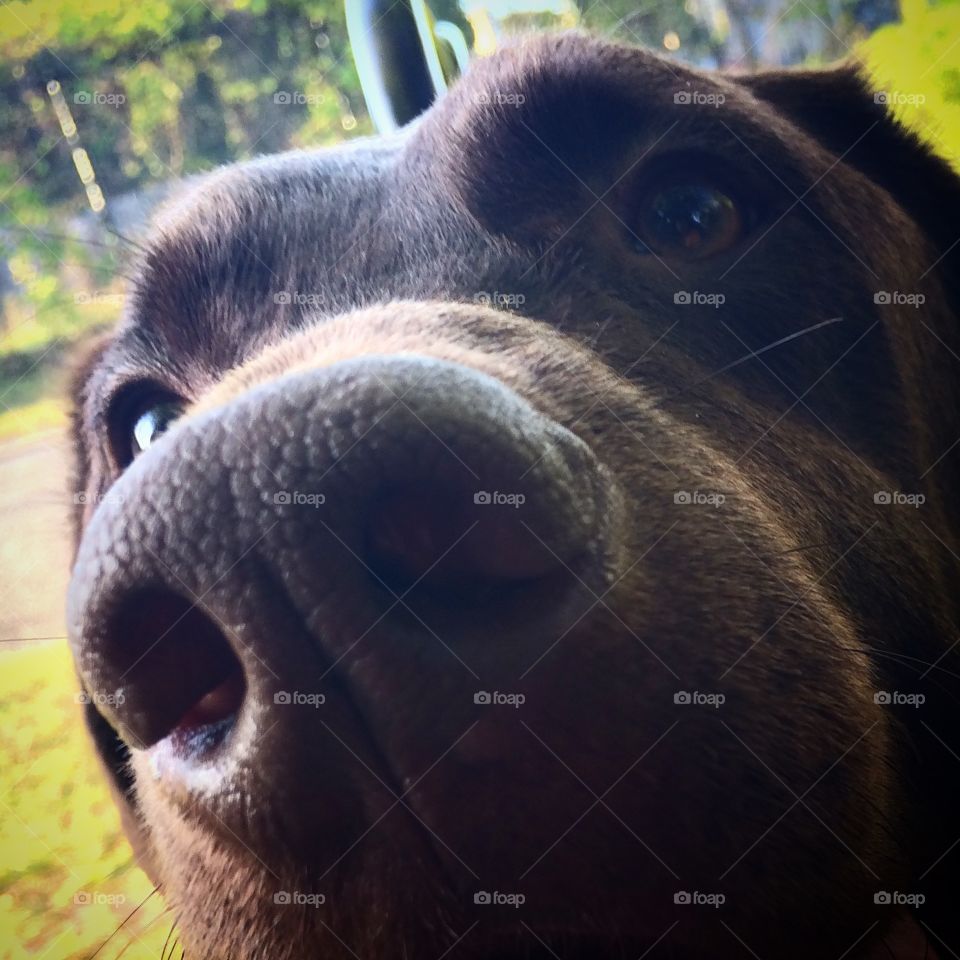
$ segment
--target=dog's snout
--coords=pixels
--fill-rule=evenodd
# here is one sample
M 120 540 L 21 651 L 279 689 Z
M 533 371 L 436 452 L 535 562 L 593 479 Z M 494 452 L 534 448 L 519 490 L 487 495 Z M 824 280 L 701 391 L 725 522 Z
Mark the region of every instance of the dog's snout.
M 446 643 L 473 642 L 485 629 L 506 637 L 514 623 L 538 621 L 547 595 L 557 597 L 579 581 L 578 564 L 596 550 L 604 512 L 604 472 L 585 443 L 497 380 L 465 366 L 418 356 L 373 356 L 285 375 L 245 391 L 218 407 L 189 417 L 132 466 L 98 508 L 77 559 L 70 599 L 71 637 L 85 685 L 132 748 L 146 747 L 166 738 L 189 743 L 189 731 L 275 712 L 290 689 L 318 689 L 333 666 L 347 674 L 356 658 L 375 663 L 392 636 L 428 635 L 442 622 Z M 277 630 L 284 616 L 295 628 Z

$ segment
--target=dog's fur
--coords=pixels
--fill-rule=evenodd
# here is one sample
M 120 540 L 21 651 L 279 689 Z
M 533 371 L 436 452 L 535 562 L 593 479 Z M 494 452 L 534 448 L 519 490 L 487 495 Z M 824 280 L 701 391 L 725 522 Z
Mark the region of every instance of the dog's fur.
M 476 670 L 474 678 L 440 653 L 428 632 L 383 620 L 356 651 L 337 635 L 337 607 L 316 607 L 302 578 L 206 558 L 203 538 L 163 557 L 217 617 L 255 646 L 257 625 L 322 639 L 311 679 L 338 661 L 386 766 L 362 751 L 356 763 L 311 714 L 276 749 L 304 782 L 279 788 L 268 764 L 228 827 L 169 797 L 138 749 L 131 766 L 110 724 L 91 708 L 90 723 L 141 859 L 174 908 L 193 960 L 301 960 L 315 956 L 405 957 L 638 956 L 653 945 L 670 957 L 880 957 L 882 940 L 906 960 L 941 938 L 957 951 L 957 687 L 960 622 L 960 377 L 960 183 L 949 168 L 886 114 L 853 67 L 731 77 L 701 73 L 637 50 L 574 34 L 535 38 L 476 64 L 450 94 L 400 137 L 255 161 L 212 174 L 161 213 L 140 264 L 122 327 L 95 350 L 77 378 L 75 428 L 81 580 L 114 577 L 98 558 L 110 550 L 138 571 L 137 536 L 161 553 L 191 528 L 171 516 L 216 465 L 166 467 L 161 460 L 208 446 L 230 410 L 285 376 L 368 355 L 419 354 L 485 371 L 590 447 L 620 497 L 605 530 L 611 568 L 603 603 L 584 605 L 581 618 L 482 644 L 483 622 L 438 630 Z M 734 248 L 698 263 L 640 256 L 630 241 L 631 210 L 649 172 L 683 154 L 704 170 L 720 165 L 754 214 L 745 236 Z M 111 400 L 139 380 L 158 384 L 192 404 L 182 421 L 123 478 L 111 449 Z M 463 705 L 478 686 L 525 693 L 523 710 L 482 714 L 483 735 L 447 752 L 478 715 Z M 922 939 L 895 939 L 906 912 L 874 905 L 877 891 L 924 894 Z M 256 470 L 279 442 L 251 422 L 246 454 L 224 434 L 223 462 Z M 147 518 L 92 505 L 110 491 L 141 495 Z M 272 895 L 284 888 L 324 892 L 324 907 L 276 907 Z M 473 891 L 523 892 L 523 909 L 474 908 Z M 676 505 L 679 490 L 722 491 L 721 508 Z M 675 892 L 724 893 L 722 909 L 674 905 Z M 673 704 L 675 692 L 724 693 L 722 709 Z M 203 533 L 240 521 L 220 501 L 203 511 Z M 673 303 L 678 290 L 724 294 L 724 307 Z M 481 291 L 523 294 L 508 313 L 477 302 Z M 924 695 L 920 708 L 875 703 L 878 690 Z M 922 508 L 874 502 L 879 490 L 924 495 Z M 874 302 L 880 290 L 924 295 L 922 307 Z M 724 95 L 723 106 L 675 104 L 679 91 Z M 260 600 L 222 599 L 213 571 Z M 82 668 L 86 605 L 70 621 Z M 747 360 L 747 354 L 831 318 L 841 318 Z M 186 485 L 179 494 L 155 494 L 159 474 Z M 310 303 L 277 303 L 279 291 L 310 291 Z M 398 805 L 370 766 L 394 772 Z

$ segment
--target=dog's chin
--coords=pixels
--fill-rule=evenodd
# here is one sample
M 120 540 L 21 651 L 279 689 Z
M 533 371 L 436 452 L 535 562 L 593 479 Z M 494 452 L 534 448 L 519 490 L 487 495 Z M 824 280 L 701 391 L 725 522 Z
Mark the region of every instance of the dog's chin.
M 899 911 L 864 930 L 844 948 L 818 938 L 815 918 L 809 918 L 810 939 L 762 947 L 762 953 L 751 946 L 757 937 L 748 930 L 735 930 L 718 916 L 710 929 L 690 935 L 681 922 L 660 917 L 658 932 L 646 934 L 623 933 L 614 921 L 598 917 L 549 921 L 515 919 L 497 926 L 464 919 L 454 925 L 442 912 L 426 909 L 402 919 L 386 910 L 371 914 L 377 921 L 363 930 L 342 926 L 331 913 L 324 917 L 303 916 L 280 928 L 266 921 L 243 925 L 243 941 L 232 942 L 231 934 L 239 936 L 238 930 L 224 930 L 219 920 L 216 942 L 207 927 L 194 941 L 188 929 L 180 929 L 187 955 L 213 960 L 253 960 L 266 955 L 278 960 L 314 960 L 317 956 L 337 960 L 351 957 L 385 958 L 398 956 L 449 957 L 465 960 L 531 960 L 535 957 L 561 957 L 565 960 L 630 960 L 658 956 L 678 960 L 703 960 L 720 957 L 730 960 L 760 956 L 786 960 L 820 960 L 839 956 L 849 960 L 938 960 L 943 956 L 917 920 L 906 911 Z M 373 937 L 370 926 L 382 925 Z
M 767 923 L 766 933 L 751 928 L 741 913 L 735 919 L 719 907 L 677 906 L 669 913 L 672 891 L 652 906 L 647 895 L 606 889 L 599 898 L 588 895 L 564 908 L 563 895 L 546 883 L 527 903 L 516 905 L 477 902 L 472 885 L 452 883 L 449 872 L 438 868 L 435 848 L 407 816 L 390 820 L 389 838 L 366 838 L 378 852 L 373 855 L 350 853 L 331 870 L 327 863 L 315 868 L 300 858 L 295 867 L 270 869 L 243 843 L 233 843 L 202 818 L 189 822 L 178 818 L 174 831 L 168 833 L 154 808 L 156 858 L 161 868 L 159 882 L 178 919 L 186 956 L 202 960 L 251 960 L 268 955 L 274 960 L 346 959 L 351 956 L 382 960 L 396 956 L 449 957 L 464 960 L 529 960 L 533 957 L 562 957 L 566 960 L 634 960 L 650 955 L 682 960 L 760 956 L 778 960 L 819 960 L 842 956 L 850 960 L 937 960 L 939 955 L 923 927 L 906 909 L 880 907 L 875 921 L 835 934 L 823 932 L 835 917 L 790 915 L 781 926 Z M 153 749 L 173 764 L 182 763 L 182 751 L 213 749 L 229 732 L 214 726 L 195 735 L 198 743 L 165 743 Z M 317 904 L 297 905 L 314 890 L 328 891 Z M 224 902 L 212 900 L 222 889 Z
M 703 960 L 707 957 L 727 956 L 748 958 L 757 956 L 742 939 L 738 945 L 731 934 L 729 944 L 721 947 L 723 928 L 718 925 L 718 936 L 711 945 L 700 948 L 676 948 L 671 945 L 668 930 L 655 940 L 628 940 L 568 931 L 549 937 L 531 935 L 528 928 L 514 936 L 521 946 L 505 944 L 500 949 L 492 942 L 489 950 L 478 955 L 476 960 L 526 960 L 540 951 L 544 957 L 561 956 L 566 960 L 633 960 L 661 955 L 676 960 Z M 938 960 L 939 955 L 923 929 L 913 916 L 904 910 L 894 915 L 881 933 L 871 930 L 844 955 L 845 960 Z M 810 960 L 823 960 L 826 955 L 814 942 L 806 951 L 795 955 Z

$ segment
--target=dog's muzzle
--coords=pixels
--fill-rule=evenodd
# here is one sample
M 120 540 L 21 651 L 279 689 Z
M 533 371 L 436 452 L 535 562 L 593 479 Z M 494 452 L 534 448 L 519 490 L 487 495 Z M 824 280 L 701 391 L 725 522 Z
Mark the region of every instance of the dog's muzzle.
M 280 764 L 274 742 L 278 729 L 301 741 L 310 739 L 309 724 L 334 715 L 337 699 L 353 700 L 352 678 L 361 666 L 367 679 L 384 645 L 408 644 L 409 659 L 469 657 L 457 645 L 511 645 L 515 637 L 546 628 L 562 609 L 571 586 L 597 575 L 606 492 L 605 474 L 587 445 L 494 378 L 457 364 L 414 355 L 368 356 L 284 376 L 247 390 L 220 407 L 188 417 L 135 462 L 103 498 L 85 534 L 75 567 L 69 601 L 71 641 L 85 686 L 96 705 L 134 751 L 152 750 L 158 769 L 204 773 L 205 786 L 241 766 Z M 404 693 L 413 702 L 436 693 L 413 684 Z M 284 748 L 290 763 L 299 763 L 289 737 Z M 291 708 L 325 707 L 328 712 L 301 710 L 293 722 Z M 368 680 L 358 696 L 378 697 Z

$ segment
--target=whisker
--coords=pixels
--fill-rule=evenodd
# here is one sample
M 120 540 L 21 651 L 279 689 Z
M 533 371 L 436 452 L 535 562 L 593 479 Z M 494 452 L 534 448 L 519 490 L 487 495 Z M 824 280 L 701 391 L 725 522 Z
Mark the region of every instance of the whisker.
M 18 638 L 14 637 L 4 638 L 0 638 L 0 644 L 7 643 L 25 643 L 51 641 L 67 641 L 67 636 L 45 636 L 41 637 L 30 637 Z
M 176 933 L 177 927 L 177 919 L 175 915 L 167 938 L 170 942 L 169 947 L 169 953 L 166 952 L 166 940 L 164 947 L 164 955 L 160 960 L 173 960 L 178 947 L 180 960 L 184 960 L 184 950 L 180 940 L 179 934 Z M 169 910 L 166 912 L 173 912 Z
M 960 676 L 936 663 L 931 663 L 922 659 L 899 653 L 866 645 L 855 647 L 847 645 L 837 645 L 836 649 L 845 650 L 857 653 L 867 652 L 873 657 L 890 661 L 904 668 L 912 669 L 923 678 L 924 682 L 935 688 L 955 702 L 960 703 L 960 695 L 951 687 L 946 685 L 931 675 L 931 671 L 937 671 L 954 680 L 960 680 Z
M 127 942 L 116 956 L 116 960 L 120 960 L 132 946 L 139 943 L 142 936 L 152 927 L 163 919 L 172 912 L 171 908 L 165 907 L 159 915 L 149 920 L 138 934 L 134 936 Z
M 170 951 L 169 955 L 172 959 L 172 954 L 176 944 L 176 938 L 173 936 L 176 928 L 176 921 L 174 920 L 169 929 L 164 942 L 161 952 L 161 956 L 160 960 L 168 960 L 168 944 Z
M 887 536 L 885 537 L 870 537 L 868 542 L 872 544 L 885 543 L 903 543 L 903 542 L 936 544 L 941 542 L 934 537 L 919 536 L 915 537 L 895 536 Z M 772 556 L 783 556 L 802 551 L 821 548 L 830 548 L 839 549 L 845 545 L 826 539 L 825 541 L 813 542 L 801 545 L 777 552 Z
M 1 233 L 17 233 L 30 235 L 36 237 L 77 243 L 88 246 L 93 246 L 112 251 L 116 250 L 115 245 L 96 240 L 75 235 L 59 233 L 45 230 L 19 226 L 4 226 L 0 229 Z
M 784 556 L 803 551 L 814 549 L 835 547 L 840 546 L 833 541 L 827 540 L 807 543 L 777 552 L 774 556 Z
M 122 241 L 132 248 L 142 253 L 146 253 L 147 249 L 145 246 L 122 234 L 117 230 L 109 226 L 104 227 L 109 233 Z
M 867 651 L 877 656 L 899 661 L 905 666 L 915 668 L 919 673 L 922 669 L 926 671 L 935 670 L 941 672 L 954 679 L 960 680 L 960 675 L 944 667 L 937 663 L 933 663 L 913 656 L 867 645 L 860 646 L 855 648 L 838 644 L 837 649 L 846 649 L 852 652 L 861 651 Z
M 155 886 L 151 892 L 139 903 L 89 957 L 88 960 L 94 960 L 137 913 L 144 907 L 146 903 L 159 893 L 159 888 Z
M 750 360 L 758 357 L 774 349 L 808 334 L 843 321 L 843 317 L 834 317 L 817 323 L 778 339 L 758 349 L 753 350 L 696 381 L 681 388 L 678 392 L 694 389 L 706 382 Z

